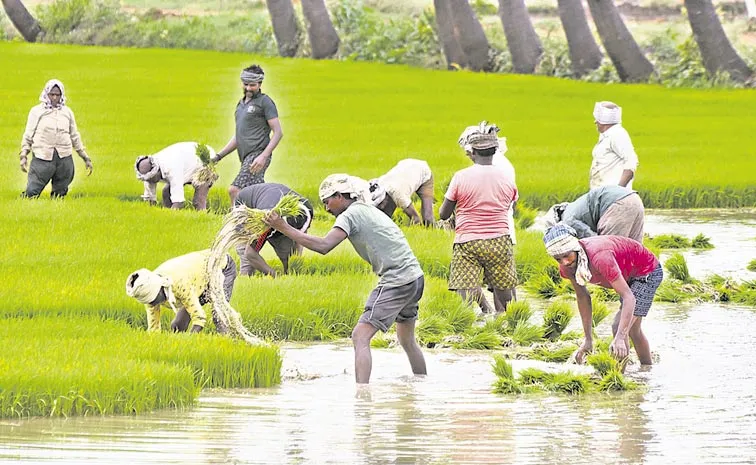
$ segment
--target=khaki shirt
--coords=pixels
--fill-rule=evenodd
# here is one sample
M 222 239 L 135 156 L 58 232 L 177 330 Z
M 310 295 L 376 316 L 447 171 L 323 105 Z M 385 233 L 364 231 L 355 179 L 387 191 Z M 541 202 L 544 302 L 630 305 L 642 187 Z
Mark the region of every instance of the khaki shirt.
M 170 278 L 172 283 L 171 288 L 175 301 L 176 311 L 184 309 L 189 313 L 193 324 L 204 328 L 206 321 L 206 316 L 199 299 L 209 285 L 209 277 L 206 268 L 211 250 L 207 249 L 202 251 L 194 252 L 170 259 L 157 267 L 154 271 L 158 275 Z M 148 323 L 148 331 L 160 331 L 161 327 L 160 315 L 162 305 L 170 309 L 170 304 L 166 301 L 158 305 L 145 305 Z
M 58 108 L 47 108 L 41 103 L 30 110 L 22 141 L 22 151 L 27 152 L 31 151 L 36 158 L 49 161 L 53 159 L 53 149 L 56 149 L 61 158 L 71 156 L 73 148 L 83 157 L 86 155 L 75 120 L 73 112 L 69 107 L 65 106 Z

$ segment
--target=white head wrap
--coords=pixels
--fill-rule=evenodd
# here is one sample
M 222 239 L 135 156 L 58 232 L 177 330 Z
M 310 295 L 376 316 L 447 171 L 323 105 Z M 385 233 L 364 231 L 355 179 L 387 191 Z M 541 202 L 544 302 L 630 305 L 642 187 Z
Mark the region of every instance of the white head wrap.
M 376 178 L 369 181 L 369 188 L 371 193 L 372 205 L 377 206 L 385 199 L 387 194 L 385 188 L 381 187 L 377 178 Z
M 49 98 L 48 93 L 56 86 L 60 89 L 61 93 L 61 97 L 58 104 L 57 108 L 64 106 L 66 102 L 64 86 L 63 86 L 62 82 L 56 79 L 51 79 L 46 83 L 44 88 L 39 98 L 40 102 L 44 103 L 46 108 L 53 108 L 53 105 Z
M 622 108 L 609 101 L 602 101 L 600 102 L 596 102 L 593 113 L 594 120 L 601 124 L 617 124 L 621 123 Z
M 463 150 L 471 153 L 474 148 L 480 149 L 495 148 L 503 155 L 507 151 L 506 138 L 502 138 L 496 137 L 500 129 L 494 124 L 488 124 L 485 120 L 475 126 L 470 126 L 465 129 L 458 139 L 458 143 Z
M 347 194 L 353 194 L 356 200 L 363 203 L 372 204 L 372 196 L 370 192 L 370 187 L 368 182 L 361 178 L 346 174 L 341 173 L 330 175 L 323 180 L 319 188 L 319 196 L 322 201 L 336 193 Z
M 134 165 L 136 176 L 140 181 L 150 182 L 157 175 L 160 170 L 159 166 L 151 156 L 139 156 L 136 160 Z M 139 171 L 139 163 L 145 159 L 149 160 L 151 164 L 151 168 L 148 173 L 144 174 Z
M 155 300 L 161 289 L 165 288 L 166 298 L 169 304 L 173 307 L 173 303 L 175 299 L 171 290 L 171 280 L 158 274 L 146 269 L 139 269 L 128 276 L 126 284 L 126 293 L 143 304 L 148 305 Z
M 592 276 L 588 264 L 587 256 L 584 250 L 576 236 L 574 229 L 562 223 L 559 223 L 546 231 L 543 240 L 548 254 L 555 258 L 570 252 L 577 252 L 577 266 L 575 274 L 576 281 L 579 285 L 584 286 L 589 282 Z

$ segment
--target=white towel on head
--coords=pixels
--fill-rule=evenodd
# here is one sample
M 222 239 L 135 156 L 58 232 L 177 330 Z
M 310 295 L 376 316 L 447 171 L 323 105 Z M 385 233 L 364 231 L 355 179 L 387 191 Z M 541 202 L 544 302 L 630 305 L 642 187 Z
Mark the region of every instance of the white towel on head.
M 612 102 L 606 101 L 602 101 L 595 104 L 593 114 L 595 121 L 601 124 L 617 124 L 621 123 L 622 108 Z

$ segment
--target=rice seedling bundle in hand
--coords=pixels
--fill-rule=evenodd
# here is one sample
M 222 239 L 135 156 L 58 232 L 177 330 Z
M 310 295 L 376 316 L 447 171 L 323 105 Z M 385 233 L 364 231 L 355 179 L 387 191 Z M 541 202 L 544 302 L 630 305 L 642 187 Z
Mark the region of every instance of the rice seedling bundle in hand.
M 262 340 L 244 327 L 240 314 L 226 301 L 223 289 L 223 279 L 222 270 L 226 263 L 226 253 L 237 244 L 245 244 L 257 239 L 271 229 L 263 220 L 269 211 L 249 208 L 244 205 L 237 205 L 225 217 L 222 226 L 213 243 L 207 265 L 207 272 L 210 277 L 210 283 L 209 288 L 213 309 L 221 325 L 228 329 L 231 336 L 241 338 L 251 344 L 261 344 Z M 295 217 L 303 214 L 302 206 L 300 197 L 291 193 L 282 197 L 272 210 L 282 217 Z
M 216 171 L 215 164 L 211 159 L 209 147 L 205 144 L 199 142 L 196 146 L 196 155 L 200 158 L 203 167 L 196 171 L 192 178 L 192 185 L 196 187 L 207 184 L 212 184 L 217 180 L 219 176 Z

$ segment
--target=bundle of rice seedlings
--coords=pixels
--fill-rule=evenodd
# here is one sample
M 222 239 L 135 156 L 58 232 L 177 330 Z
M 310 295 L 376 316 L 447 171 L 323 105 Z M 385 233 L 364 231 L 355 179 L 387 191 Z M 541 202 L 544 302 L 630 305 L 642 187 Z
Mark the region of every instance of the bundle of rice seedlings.
M 494 360 L 492 365 L 494 373 L 498 378 L 514 379 L 514 376 L 512 367 L 508 360 L 502 356 L 497 354 L 498 355 L 494 355 L 493 360 Z
M 508 336 L 510 332 L 506 318 L 506 313 L 502 313 L 491 319 L 487 319 L 482 327 L 483 331 L 493 331 L 497 333 L 502 336 Z
M 586 362 L 595 369 L 598 374 L 603 377 L 612 370 L 619 370 L 619 365 L 616 359 L 607 352 L 602 351 L 600 352 L 595 352 L 586 357 Z
M 687 265 L 686 261 L 683 255 L 679 253 L 675 253 L 665 261 L 665 269 L 669 272 L 671 277 L 685 283 L 690 283 L 692 280 Z
M 476 315 L 472 307 L 464 303 L 460 303 L 459 305 L 452 306 L 443 311 L 442 314 L 444 316 L 455 333 L 463 333 L 471 328 L 476 319 Z
M 605 302 L 601 301 L 593 301 L 592 304 L 592 327 L 595 328 L 609 315 L 610 311 L 608 307 Z
M 504 314 L 507 324 L 510 329 L 514 329 L 520 322 L 528 322 L 533 315 L 533 311 L 528 302 L 524 300 L 512 301 L 508 304 Z
M 541 273 L 530 278 L 525 284 L 526 289 L 545 298 L 552 298 L 560 295 L 561 291 L 560 286 L 556 284 L 550 276 L 544 273 Z
M 526 229 L 533 225 L 538 214 L 538 210 L 530 208 L 518 202 L 515 208 L 514 215 L 516 225 L 520 229 Z
M 522 386 L 516 380 L 508 378 L 503 378 L 500 377 L 494 382 L 493 387 L 493 392 L 499 394 L 521 394 L 525 392 Z
M 663 281 L 657 289 L 654 300 L 656 301 L 677 303 L 686 301 L 692 299 L 691 295 L 681 290 L 682 283 L 675 279 L 668 279 Z
M 699 249 L 711 249 L 715 247 L 710 243 L 710 238 L 706 236 L 700 233 L 694 237 L 691 241 L 691 247 Z
M 588 288 L 591 295 L 592 301 L 610 302 L 619 300 L 619 295 L 612 289 L 611 289 L 596 285 L 589 285 Z
M 243 205 L 234 207 L 224 219 L 222 226 L 213 243 L 205 272 L 210 276 L 209 288 L 210 300 L 217 319 L 216 326 L 227 330 L 231 336 L 240 338 L 251 344 L 263 344 L 262 340 L 250 332 L 243 324 L 242 319 L 238 312 L 226 301 L 223 289 L 223 277 L 222 270 L 226 264 L 226 253 L 237 244 L 244 244 L 259 237 L 269 229 L 263 220 L 268 211 L 247 208 Z M 300 198 L 293 194 L 284 195 L 272 210 L 284 217 L 301 215 Z
M 545 382 L 544 386 L 549 390 L 557 392 L 562 392 L 570 394 L 579 394 L 585 392 L 590 385 L 590 378 L 586 375 L 580 375 L 569 372 L 565 372 L 563 373 L 555 373 Z
M 690 241 L 685 237 L 677 234 L 662 234 L 657 236 L 648 238 L 648 241 L 654 246 L 661 249 L 670 249 L 689 248 L 691 245 Z
M 192 180 L 192 184 L 196 187 L 201 185 L 214 183 L 218 179 L 219 175 L 218 175 L 215 167 L 215 163 L 211 161 L 211 158 L 209 148 L 205 143 L 198 143 L 196 146 L 196 154 L 200 159 L 203 166 L 194 173 Z
M 544 313 L 544 317 L 543 333 L 545 338 L 553 341 L 559 338 L 559 337 L 571 320 L 574 314 L 573 308 L 569 303 L 562 301 L 551 302 Z
M 576 346 L 565 346 L 554 348 L 553 349 L 546 346 L 539 346 L 531 354 L 531 359 L 546 361 L 546 362 L 561 363 L 566 362 L 576 350 Z
M 751 271 L 756 272 L 756 259 L 752 259 L 747 266 L 747 270 Z
M 445 318 L 438 314 L 432 314 L 426 315 L 419 319 L 416 329 L 417 338 L 419 343 L 424 346 L 433 347 L 442 341 L 444 337 L 452 331 L 452 327 Z
M 456 348 L 461 349 L 484 350 L 490 350 L 502 347 L 503 341 L 502 337 L 497 332 L 493 331 L 479 330 L 470 331 L 464 335 L 464 339 L 459 343 L 454 345 Z
M 583 338 L 584 336 L 583 332 L 580 330 L 574 330 L 562 334 L 559 338 L 560 341 L 573 341 L 578 340 Z
M 534 384 L 544 384 L 548 382 L 551 378 L 552 374 L 543 370 L 535 368 L 526 368 L 519 371 L 519 381 L 523 384 L 529 385 Z
M 597 386 L 600 391 L 619 391 L 632 390 L 637 388 L 637 384 L 634 382 L 626 379 L 618 369 L 611 369 L 603 375 L 602 379 Z
M 521 322 L 516 325 L 509 336 L 515 344 L 523 346 L 528 346 L 535 342 L 539 341 L 543 339 L 543 328 L 531 324 L 527 322 Z

